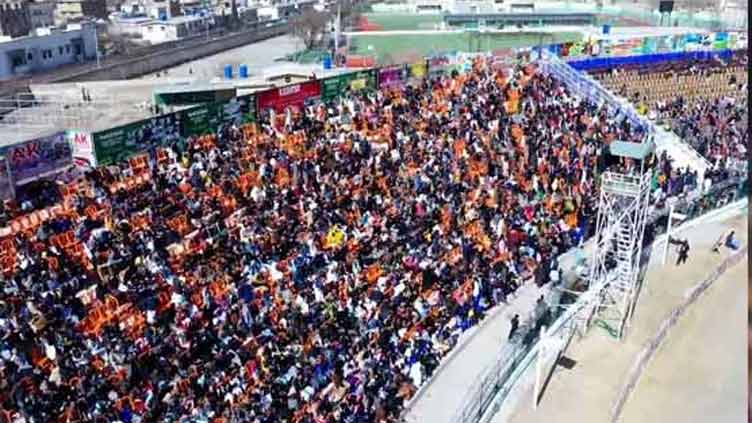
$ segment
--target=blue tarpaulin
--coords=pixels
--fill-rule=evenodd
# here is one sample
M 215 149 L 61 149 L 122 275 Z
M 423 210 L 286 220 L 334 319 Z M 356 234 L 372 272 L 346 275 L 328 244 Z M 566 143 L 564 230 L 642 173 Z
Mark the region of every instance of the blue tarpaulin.
M 735 53 L 731 50 L 722 50 L 720 51 L 706 51 L 684 52 L 666 53 L 612 57 L 594 58 L 581 60 L 571 61 L 567 63 L 574 68 L 581 71 L 588 71 L 600 69 L 631 65 L 638 65 L 642 66 L 656 64 L 671 61 L 708 60 L 715 56 L 719 56 L 722 60 L 729 60 Z

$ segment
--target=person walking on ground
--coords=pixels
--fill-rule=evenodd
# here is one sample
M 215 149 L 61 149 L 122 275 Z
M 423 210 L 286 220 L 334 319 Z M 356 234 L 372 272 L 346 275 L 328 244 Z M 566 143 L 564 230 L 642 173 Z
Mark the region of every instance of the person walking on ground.
M 688 258 L 688 253 L 690 249 L 689 245 L 688 240 L 684 240 L 680 245 L 678 253 L 679 254 L 676 265 L 680 265 L 686 262 Z
M 513 318 L 511 320 L 511 326 L 508 338 L 510 340 L 516 332 L 519 326 L 519 315 L 515 314 Z

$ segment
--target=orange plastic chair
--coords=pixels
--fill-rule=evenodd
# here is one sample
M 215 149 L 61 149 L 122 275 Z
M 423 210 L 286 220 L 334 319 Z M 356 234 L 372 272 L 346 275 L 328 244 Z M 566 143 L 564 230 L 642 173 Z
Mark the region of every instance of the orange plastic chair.
M 171 307 L 171 300 L 169 292 L 165 291 L 163 291 L 159 293 L 158 297 L 159 301 L 159 305 L 157 310 L 160 314 L 161 313 L 165 311 Z
M 14 254 L 9 256 L 5 256 L 0 259 L 0 264 L 2 267 L 3 273 L 7 275 L 10 274 L 14 274 L 16 269 L 16 259 Z
M 169 155 L 166 149 L 158 148 L 156 154 L 157 152 L 157 163 L 161 165 L 170 161 Z

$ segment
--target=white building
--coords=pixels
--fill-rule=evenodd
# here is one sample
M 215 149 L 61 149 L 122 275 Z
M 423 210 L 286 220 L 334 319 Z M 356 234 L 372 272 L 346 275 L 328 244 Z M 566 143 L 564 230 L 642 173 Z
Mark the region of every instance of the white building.
M 125 2 L 120 5 L 120 17 L 149 17 L 156 20 L 161 20 L 168 19 L 172 17 L 180 15 L 180 6 L 178 1 L 164 0 L 138 0 Z
M 111 34 L 116 36 L 121 35 L 136 38 L 141 38 L 144 31 L 144 26 L 154 22 L 154 19 L 146 16 L 123 16 L 119 14 L 113 14 L 110 18 L 110 23 L 108 30 Z
M 162 21 L 154 21 L 142 24 L 142 39 L 152 44 L 157 44 L 165 42 L 172 41 L 207 32 L 207 28 L 211 28 L 215 25 L 213 17 L 189 16 L 179 16 Z
M 91 60 L 96 58 L 95 48 L 96 44 L 95 35 L 95 29 L 93 24 L 70 25 L 65 29 L 51 29 L 47 35 L 35 36 L 26 36 L 0 42 L 0 80 L 7 80 L 19 75 L 23 75 L 39 71 L 52 69 L 67 64 Z

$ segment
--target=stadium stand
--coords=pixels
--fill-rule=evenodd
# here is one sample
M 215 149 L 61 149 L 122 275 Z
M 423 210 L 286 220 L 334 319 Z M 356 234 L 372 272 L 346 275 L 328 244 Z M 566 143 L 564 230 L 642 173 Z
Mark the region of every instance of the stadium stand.
M 619 69 L 614 72 L 601 73 L 596 75 L 604 85 L 623 96 L 631 99 L 641 111 L 662 124 L 666 125 L 710 162 L 714 166 L 707 171 L 711 172 L 727 169 L 740 169 L 746 165 L 748 146 L 747 75 L 748 55 L 744 52 L 733 55 L 729 63 L 716 59 L 701 61 L 670 63 L 632 69 Z
M 397 422 L 403 405 L 430 376 L 459 337 L 526 280 L 545 285 L 559 255 L 592 234 L 597 172 L 606 167 L 604 149 L 614 139 L 642 142 L 644 134 L 611 118 L 610 111 L 577 98 L 562 84 L 529 65 L 507 74 L 477 61 L 472 72 L 447 76 L 402 89 L 352 95 L 344 100 L 306 108 L 302 113 L 266 114 L 258 124 L 219 128 L 219 133 L 160 148 L 112 167 L 98 168 L 37 202 L 7 203 L 0 212 L 4 225 L 0 242 L 0 421 L 105 422 Z M 662 171 L 655 189 L 672 193 L 694 183 L 692 175 L 675 173 L 665 155 L 654 162 Z

